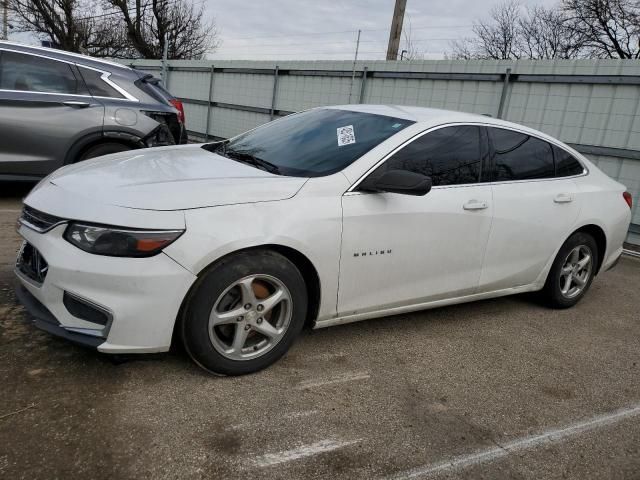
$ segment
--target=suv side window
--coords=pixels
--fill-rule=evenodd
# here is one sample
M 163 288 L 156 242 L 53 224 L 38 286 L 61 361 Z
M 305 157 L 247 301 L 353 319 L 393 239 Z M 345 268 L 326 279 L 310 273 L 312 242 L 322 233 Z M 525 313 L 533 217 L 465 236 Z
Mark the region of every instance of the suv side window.
M 90 93 L 94 96 L 114 98 L 125 98 L 122 94 L 101 79 L 103 73 L 90 69 L 79 66 L 78 67 Z
M 554 146 L 553 147 L 556 169 L 556 177 L 561 177 L 578 175 L 583 173 L 584 167 L 568 152 L 558 147 Z
M 405 170 L 425 175 L 431 177 L 433 186 L 453 185 L 478 183 L 481 172 L 482 157 L 481 128 L 476 126 L 453 126 L 442 128 L 426 134 L 413 141 L 392 156 L 372 174 L 378 176 L 389 170 Z
M 551 145 L 544 141 L 525 134 L 505 129 L 492 127 L 488 128 L 493 147 L 494 173 L 493 181 L 503 181 L 554 178 L 555 174 L 554 158 Z
M 0 89 L 22 91 L 67 94 L 85 94 L 84 85 L 76 77 L 70 64 L 36 56 L 7 51 L 3 51 L 0 66 Z

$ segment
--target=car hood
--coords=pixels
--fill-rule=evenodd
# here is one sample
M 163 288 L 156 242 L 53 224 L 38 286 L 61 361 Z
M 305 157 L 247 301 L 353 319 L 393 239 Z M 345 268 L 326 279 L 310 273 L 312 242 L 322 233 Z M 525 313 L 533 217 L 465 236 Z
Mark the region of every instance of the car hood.
M 49 182 L 67 191 L 87 198 L 93 201 L 123 207 L 152 210 L 180 210 L 213 206 L 281 200 L 293 197 L 305 182 L 307 178 L 279 176 L 210 152 L 197 145 L 186 145 L 129 151 L 105 156 L 65 167 L 57 171 L 48 178 Z

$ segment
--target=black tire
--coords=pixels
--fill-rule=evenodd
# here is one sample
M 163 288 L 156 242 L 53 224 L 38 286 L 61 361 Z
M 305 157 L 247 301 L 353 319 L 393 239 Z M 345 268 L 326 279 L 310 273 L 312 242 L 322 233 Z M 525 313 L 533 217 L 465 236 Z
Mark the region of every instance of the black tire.
M 267 250 L 257 250 L 242 253 L 223 260 L 204 273 L 188 297 L 184 315 L 181 322 L 181 335 L 185 349 L 194 362 L 209 372 L 220 375 L 241 375 L 256 372 L 273 364 L 287 352 L 304 326 L 307 312 L 307 293 L 304 279 L 294 264 L 285 257 L 275 252 Z M 229 287 L 239 280 L 252 275 L 266 275 L 278 279 L 288 290 L 291 300 L 290 304 L 291 314 L 288 326 L 280 340 L 269 350 L 260 356 L 251 359 L 237 360 L 227 358 L 216 349 L 209 335 L 209 316 L 216 303 Z M 241 328 L 239 324 L 232 328 Z
M 80 155 L 78 161 L 81 161 L 105 155 L 131 150 L 131 147 L 120 143 L 111 142 L 109 143 L 101 143 L 97 145 L 90 147 Z
M 570 237 L 563 245 L 560 249 L 549 272 L 545 285 L 542 291 L 542 295 L 547 305 L 553 308 L 563 309 L 574 306 L 587 292 L 595 276 L 599 260 L 599 253 L 596 242 L 592 236 L 583 232 L 577 232 Z M 584 285 L 579 293 L 569 298 L 562 292 L 561 279 L 561 272 L 570 253 L 579 246 L 582 246 L 590 251 L 592 257 L 591 262 L 591 269 Z

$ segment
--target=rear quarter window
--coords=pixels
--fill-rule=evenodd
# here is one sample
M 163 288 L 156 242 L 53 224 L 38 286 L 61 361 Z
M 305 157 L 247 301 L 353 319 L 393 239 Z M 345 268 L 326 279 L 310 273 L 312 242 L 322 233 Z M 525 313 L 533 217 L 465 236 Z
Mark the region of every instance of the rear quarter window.
M 90 93 L 94 96 L 112 98 L 125 98 L 122 94 L 103 80 L 102 77 L 105 73 L 94 70 L 78 66 L 79 69 Z
M 558 147 L 554 146 L 553 148 L 556 167 L 556 177 L 562 177 L 579 175 L 584 172 L 584 168 L 580 162 L 568 152 Z

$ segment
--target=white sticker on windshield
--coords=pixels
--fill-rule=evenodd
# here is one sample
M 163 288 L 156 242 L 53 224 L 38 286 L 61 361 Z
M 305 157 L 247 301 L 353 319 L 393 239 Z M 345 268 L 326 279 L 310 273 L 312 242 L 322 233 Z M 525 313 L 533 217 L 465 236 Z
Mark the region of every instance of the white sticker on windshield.
M 337 128 L 337 136 L 338 146 L 342 146 L 352 144 L 356 142 L 353 124 L 341 127 Z

